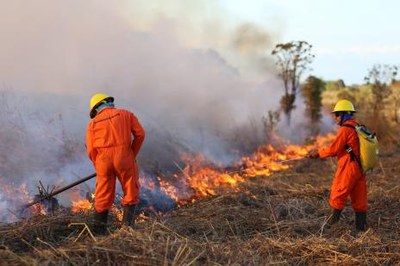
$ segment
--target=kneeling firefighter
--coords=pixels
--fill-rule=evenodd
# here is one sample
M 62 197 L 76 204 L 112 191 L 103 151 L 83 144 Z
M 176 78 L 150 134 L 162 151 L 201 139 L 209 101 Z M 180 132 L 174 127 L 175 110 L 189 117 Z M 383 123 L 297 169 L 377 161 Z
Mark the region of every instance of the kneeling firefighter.
M 139 200 L 139 191 L 140 187 L 138 173 L 138 168 L 136 159 L 145 137 L 145 132 L 138 119 L 133 113 L 123 109 L 117 109 L 114 105 L 114 98 L 105 94 L 99 93 L 92 96 L 90 103 L 90 121 L 88 125 L 86 136 L 87 152 L 90 159 L 93 163 L 97 174 L 95 192 L 95 199 L 94 232 L 98 234 L 105 234 L 107 230 L 107 223 L 108 213 L 114 201 L 115 195 L 116 177 L 119 181 L 123 192 L 122 204 L 123 208 L 123 224 L 130 226 L 134 225 L 135 214 L 135 210 Z
M 337 157 L 338 165 L 337 170 L 332 183 L 329 203 L 332 209 L 332 211 L 327 221 L 328 227 L 338 222 L 342 211 L 345 206 L 348 195 L 350 198 L 352 207 L 355 212 L 355 225 L 357 230 L 361 231 L 365 231 L 367 226 L 366 220 L 367 206 L 367 188 L 366 177 L 361 168 L 360 161 L 360 146 L 357 133 L 354 128 L 358 123 L 352 118 L 356 111 L 352 103 L 348 100 L 342 99 L 337 102 L 332 113 L 334 114 L 336 123 L 340 126 L 335 139 L 329 146 L 310 151 L 307 157 L 316 158 Z

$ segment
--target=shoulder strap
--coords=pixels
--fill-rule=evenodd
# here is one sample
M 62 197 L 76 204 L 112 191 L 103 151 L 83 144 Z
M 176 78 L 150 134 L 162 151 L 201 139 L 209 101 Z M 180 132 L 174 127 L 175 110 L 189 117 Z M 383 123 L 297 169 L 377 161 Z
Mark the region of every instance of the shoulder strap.
M 362 171 L 362 166 L 361 162 L 354 152 L 350 146 L 346 144 L 344 147 L 345 149 L 349 154 L 351 158 L 351 160 L 356 160 L 356 161 L 361 169 Z
M 355 129 L 355 126 L 349 124 L 345 124 L 341 126 L 351 128 Z
M 357 125 L 358 127 L 359 125 L 356 121 L 352 120 L 347 122 L 343 122 L 345 123 L 340 126 L 342 126 L 355 129 Z
M 351 158 L 351 160 L 356 160 L 362 172 L 362 165 L 360 160 L 356 155 L 352 149 L 348 144 L 345 144 L 344 149 L 345 147 L 345 149 L 349 154 Z M 349 124 L 346 124 L 342 125 L 342 126 L 355 129 L 355 126 Z

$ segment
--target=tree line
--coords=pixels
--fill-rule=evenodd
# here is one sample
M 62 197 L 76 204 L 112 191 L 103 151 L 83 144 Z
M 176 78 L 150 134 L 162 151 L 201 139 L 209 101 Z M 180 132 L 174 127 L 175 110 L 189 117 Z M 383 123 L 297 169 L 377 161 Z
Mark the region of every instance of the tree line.
M 280 119 L 280 114 L 283 113 L 287 127 L 291 127 L 291 119 L 292 113 L 296 108 L 296 100 L 301 93 L 305 106 L 305 115 L 308 120 L 309 131 L 310 135 L 315 135 L 319 133 L 319 126 L 321 117 L 323 93 L 328 90 L 335 93 L 335 101 L 340 98 L 346 98 L 354 102 L 356 106 L 361 112 L 362 116 L 377 133 L 383 135 L 389 135 L 391 125 L 399 126 L 400 120 L 399 112 L 400 104 L 400 84 L 396 79 L 398 72 L 398 66 L 394 65 L 380 64 L 375 64 L 368 70 L 364 79 L 365 83 L 359 86 L 347 87 L 342 80 L 332 82 L 326 81 L 320 78 L 310 75 L 301 83 L 303 77 L 307 71 L 311 71 L 311 65 L 315 56 L 312 52 L 312 45 L 305 41 L 294 41 L 286 43 L 280 43 L 275 46 L 271 53 L 276 59 L 276 70 L 283 84 L 283 94 L 280 100 L 280 109 L 276 111 L 269 111 L 268 116 L 264 118 L 267 131 L 271 131 Z

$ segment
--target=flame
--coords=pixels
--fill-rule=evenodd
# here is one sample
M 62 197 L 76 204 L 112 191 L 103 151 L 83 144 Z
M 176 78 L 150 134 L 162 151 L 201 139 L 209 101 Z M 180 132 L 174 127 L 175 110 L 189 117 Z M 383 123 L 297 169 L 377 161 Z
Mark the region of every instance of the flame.
M 0 215 L 0 222 L 4 222 L 8 223 L 17 221 L 20 217 L 27 217 L 33 215 L 46 215 L 46 208 L 43 204 L 39 203 L 34 205 L 27 209 L 24 208 L 25 205 L 35 200 L 30 194 L 27 188 L 27 184 L 23 183 L 18 186 L 2 183 L 0 185 L 1 189 L 0 194 L 0 203 L 6 206 L 11 207 L 4 210 Z M 17 211 L 12 211 L 12 207 L 17 207 Z
M 188 173 L 187 176 L 187 180 L 190 185 L 196 192 L 196 198 L 202 198 L 211 195 L 217 195 L 217 189 L 221 187 L 231 187 L 235 188 L 239 182 L 244 181 L 244 178 L 238 174 L 234 174 L 224 173 L 219 170 L 209 167 L 199 168 L 193 167 L 191 173 L 189 173 L 189 168 L 186 168 Z
M 202 155 L 191 156 L 187 155 L 182 156 L 182 160 L 185 164 L 184 166 L 176 165 L 180 171 L 168 177 L 162 176 L 157 176 L 154 178 L 146 178 L 141 177 L 140 184 L 149 191 L 160 193 L 160 192 L 169 197 L 175 202 L 177 206 L 193 202 L 204 197 L 217 195 L 222 189 L 229 189 L 233 191 L 239 191 L 240 187 L 239 184 L 249 178 L 257 176 L 269 176 L 275 172 L 285 170 L 291 167 L 291 164 L 285 163 L 285 160 L 295 159 L 304 157 L 311 149 L 323 146 L 334 139 L 335 134 L 329 134 L 326 136 L 316 138 L 314 144 L 302 146 L 298 145 L 283 145 L 279 148 L 275 148 L 271 145 L 266 145 L 259 147 L 257 151 L 251 155 L 243 157 L 240 161 L 228 169 L 210 162 Z M 18 187 L 12 187 L 8 185 L 1 185 L 3 191 L 0 195 L 0 200 L 12 201 L 14 206 L 17 201 L 20 205 L 32 202 L 33 198 L 29 196 L 26 183 Z M 85 213 L 94 211 L 94 195 L 84 197 L 80 195 L 81 191 L 76 190 L 71 193 L 70 198 L 72 204 L 71 213 Z M 42 204 L 35 204 L 31 209 L 32 214 L 46 214 L 46 207 Z M 116 216 L 119 221 L 122 221 L 123 211 L 114 204 L 110 211 Z M 159 210 L 151 204 L 145 208 L 157 214 Z
M 114 204 L 111 209 L 111 213 L 113 213 L 113 214 L 119 222 L 121 222 L 123 218 L 123 213 L 122 209 L 119 208 Z
M 167 181 L 163 180 L 159 177 L 157 177 L 158 180 L 162 191 L 167 195 L 168 195 L 177 202 L 180 200 L 178 196 L 179 193 L 178 188 L 170 184 Z M 154 188 L 154 182 L 152 182 L 150 183 L 150 187 Z
M 304 146 L 296 145 L 287 145 L 279 150 L 275 149 L 272 145 L 267 145 L 261 146 L 254 154 L 242 158 L 240 163 L 236 166 L 237 170 L 229 172 L 220 167 L 210 163 L 201 155 L 192 156 L 184 155 L 182 158 L 186 165 L 184 168 L 179 167 L 181 171 L 181 175 L 185 179 L 189 186 L 194 192 L 193 196 L 182 195 L 182 191 L 167 182 L 159 181 L 163 191 L 176 201 L 179 205 L 209 196 L 216 195 L 221 188 L 228 188 L 238 192 L 239 188 L 238 184 L 246 179 L 257 176 L 269 176 L 275 172 L 285 170 L 292 166 L 282 161 L 292 159 L 303 158 L 311 150 L 325 145 L 330 142 L 335 138 L 335 134 L 329 134 L 325 136 L 318 136 L 313 144 Z
M 47 215 L 47 212 L 45 207 L 44 204 L 39 203 L 37 204 L 36 204 L 31 207 L 33 211 L 33 214 L 36 215 Z
M 71 197 L 77 198 L 76 200 L 72 200 L 71 212 L 74 213 L 86 213 L 92 211 L 94 208 L 93 204 L 95 195 L 92 193 L 91 192 L 90 198 L 80 198 L 82 197 L 78 194 L 71 194 Z
M 71 212 L 74 213 L 85 213 L 93 210 L 93 203 L 91 202 L 87 199 L 79 199 L 81 200 L 73 201 L 72 200 Z
M 94 211 L 94 204 L 95 194 L 91 193 L 90 199 L 84 198 L 72 201 L 71 212 L 74 213 L 89 213 Z M 118 221 L 122 221 L 123 213 L 124 212 L 120 209 L 114 204 L 111 209 L 111 213 L 115 216 Z

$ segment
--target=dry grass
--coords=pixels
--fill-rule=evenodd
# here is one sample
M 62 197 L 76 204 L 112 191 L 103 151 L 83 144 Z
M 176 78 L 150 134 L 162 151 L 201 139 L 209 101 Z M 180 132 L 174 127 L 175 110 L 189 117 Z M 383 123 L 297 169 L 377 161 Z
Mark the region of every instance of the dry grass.
M 288 265 L 320 264 L 359 265 L 391 265 L 400 263 L 400 200 L 399 174 L 400 170 L 400 151 L 393 150 L 383 153 L 380 166 L 369 177 L 369 203 L 370 209 L 368 213 L 369 230 L 363 233 L 357 233 L 354 228 L 353 213 L 349 205 L 344 211 L 342 219 L 337 226 L 329 230 L 324 229 L 323 225 L 329 210 L 328 197 L 330 184 L 336 165 L 332 160 L 295 162 L 292 169 L 267 177 L 259 177 L 251 179 L 241 185 L 243 189 L 239 193 L 227 191 L 221 195 L 205 199 L 172 211 L 160 217 L 146 218 L 136 225 L 136 229 L 121 228 L 114 222 L 110 228 L 111 234 L 105 237 L 92 237 L 84 229 L 84 225 L 68 226 L 71 222 L 91 224 L 88 215 L 72 215 L 64 211 L 50 217 L 38 217 L 15 224 L 0 226 L 0 251 L 1 265 L 185 265 L 189 264 L 224 265 Z

